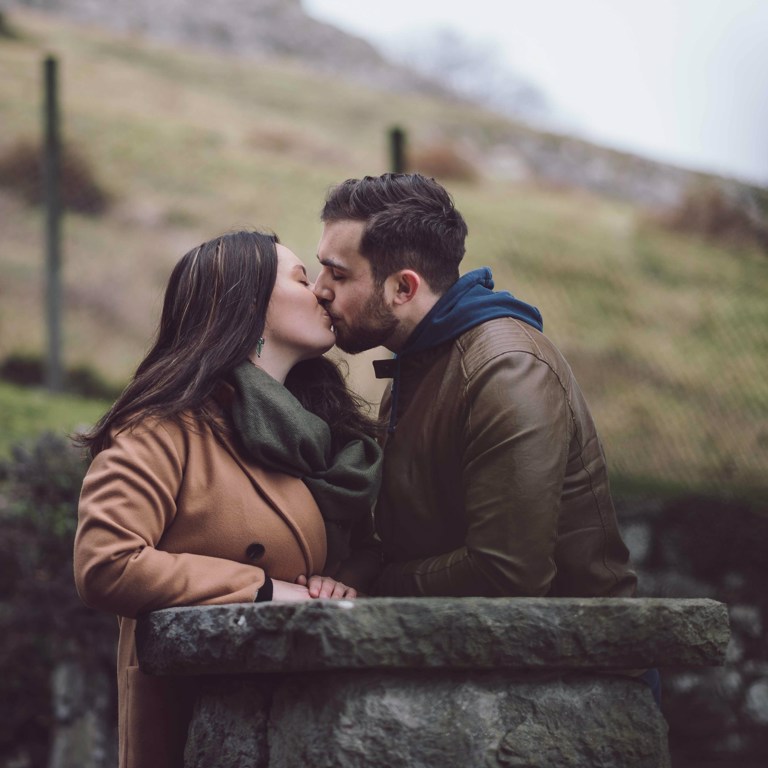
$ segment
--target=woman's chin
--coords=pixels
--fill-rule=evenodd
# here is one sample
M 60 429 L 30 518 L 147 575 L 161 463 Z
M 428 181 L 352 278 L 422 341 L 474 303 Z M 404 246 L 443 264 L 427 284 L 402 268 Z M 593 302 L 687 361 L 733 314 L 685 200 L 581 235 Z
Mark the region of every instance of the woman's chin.
M 335 331 L 331 325 L 331 329 L 329 333 L 328 346 L 324 350 L 325 353 L 334 347 L 336 343 L 336 335 Z
M 324 344 L 320 345 L 320 344 L 307 355 L 308 358 L 312 358 L 319 357 L 331 350 L 335 345 L 335 335 Z

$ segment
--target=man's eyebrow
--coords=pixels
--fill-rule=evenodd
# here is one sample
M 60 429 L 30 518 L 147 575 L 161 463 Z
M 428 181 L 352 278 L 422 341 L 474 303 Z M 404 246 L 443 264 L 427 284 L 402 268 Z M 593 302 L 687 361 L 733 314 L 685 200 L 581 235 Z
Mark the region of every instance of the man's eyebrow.
M 348 267 L 338 262 L 331 258 L 321 258 L 318 255 L 318 260 L 321 265 L 334 269 L 342 271 L 349 271 Z

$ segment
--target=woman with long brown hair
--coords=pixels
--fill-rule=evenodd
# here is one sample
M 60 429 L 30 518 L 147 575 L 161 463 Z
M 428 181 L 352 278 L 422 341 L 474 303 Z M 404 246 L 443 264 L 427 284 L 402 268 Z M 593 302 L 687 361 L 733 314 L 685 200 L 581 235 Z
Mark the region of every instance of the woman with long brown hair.
M 378 569 L 378 554 L 372 534 L 371 509 L 378 488 L 380 456 L 370 420 L 363 416 L 335 364 L 322 356 L 336 340 L 329 316 L 315 298 L 302 261 L 269 234 L 238 232 L 220 236 L 190 251 L 176 264 L 167 287 L 157 338 L 122 395 L 91 431 L 79 437 L 93 459 L 83 484 L 75 549 L 75 581 L 83 601 L 119 616 L 118 679 L 121 768 L 182 765 L 189 701 L 182 683 L 144 676 L 137 667 L 134 633 L 136 615 L 172 606 L 356 596 Z

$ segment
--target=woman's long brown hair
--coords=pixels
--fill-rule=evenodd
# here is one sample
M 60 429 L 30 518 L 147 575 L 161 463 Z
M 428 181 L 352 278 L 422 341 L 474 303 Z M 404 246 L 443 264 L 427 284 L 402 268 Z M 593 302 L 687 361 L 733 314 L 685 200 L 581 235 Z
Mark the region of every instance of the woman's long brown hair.
M 166 290 L 159 328 L 153 346 L 138 367 L 132 380 L 111 408 L 90 431 L 77 436 L 77 443 L 86 447 L 92 457 L 109 445 L 111 432 L 116 428 L 127 429 L 148 417 L 178 419 L 183 414 L 192 414 L 218 432 L 221 428 L 217 410 L 211 410 L 211 394 L 236 366 L 245 361 L 264 331 L 267 308 L 277 275 L 276 236 L 257 232 L 241 231 L 224 235 L 204 243 L 183 256 L 172 272 Z M 318 358 L 298 364 L 287 377 L 286 386 L 303 405 L 329 422 L 337 444 L 359 432 L 373 433 L 373 423 L 362 414 L 335 364 L 327 358 Z

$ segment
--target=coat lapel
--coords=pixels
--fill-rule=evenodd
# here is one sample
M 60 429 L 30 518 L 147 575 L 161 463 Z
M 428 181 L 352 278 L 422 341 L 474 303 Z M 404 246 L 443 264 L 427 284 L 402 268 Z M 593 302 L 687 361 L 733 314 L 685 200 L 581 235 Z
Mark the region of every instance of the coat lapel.
M 291 511 L 307 504 L 315 505 L 315 502 L 305 484 L 297 485 L 298 479 L 285 474 L 268 471 L 254 464 L 244 461 L 234 445 L 226 437 L 223 442 L 224 447 L 241 469 L 248 477 L 255 489 L 275 512 L 288 525 L 300 546 L 305 561 L 307 575 L 319 572 L 323 564 L 315 562 L 310 544 L 306 537 L 304 529 Z

